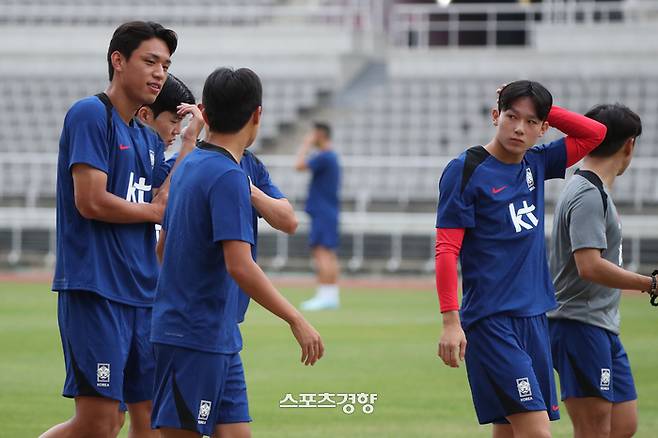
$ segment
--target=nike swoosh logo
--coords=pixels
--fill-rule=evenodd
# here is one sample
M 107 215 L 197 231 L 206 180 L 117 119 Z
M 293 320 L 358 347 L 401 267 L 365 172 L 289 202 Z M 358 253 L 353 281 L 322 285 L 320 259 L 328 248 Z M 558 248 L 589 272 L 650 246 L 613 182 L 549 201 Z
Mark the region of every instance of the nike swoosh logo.
M 557 405 L 552 405 L 552 411 L 557 411 L 559 410 L 559 406 Z
M 121 144 L 119 146 L 120 151 L 121 150 L 126 150 L 130 148 L 130 146 Z
M 496 194 L 502 191 L 508 187 L 507 185 L 506 185 L 499 188 L 492 187 L 492 193 L 495 194 Z

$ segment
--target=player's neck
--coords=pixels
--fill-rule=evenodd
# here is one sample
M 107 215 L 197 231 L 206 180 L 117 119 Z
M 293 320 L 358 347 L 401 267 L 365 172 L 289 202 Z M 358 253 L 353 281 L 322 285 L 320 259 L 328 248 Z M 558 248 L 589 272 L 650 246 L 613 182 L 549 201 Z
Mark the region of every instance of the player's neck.
M 519 154 L 515 154 L 508 152 L 496 138 L 494 138 L 486 145 L 484 147 L 491 155 L 499 161 L 506 164 L 516 164 L 520 163 L 523 159 L 525 153 Z
M 233 134 L 225 134 L 214 132 L 209 132 L 205 140 L 206 142 L 223 148 L 230 152 L 234 159 L 239 163 L 241 160 L 247 145 L 245 141 L 241 136 Z
M 588 156 L 584 158 L 583 165 L 579 168 L 582 170 L 587 170 L 596 174 L 602 181 L 606 187 L 611 188 L 619 171 L 618 167 L 619 165 L 616 161 L 609 158 L 603 158 Z
M 122 120 L 128 125 L 132 119 L 143 104 L 144 103 L 132 101 L 122 88 L 113 82 L 111 82 L 105 92 Z
M 318 150 L 322 151 L 326 151 L 331 150 L 331 143 L 329 142 L 328 142 L 318 145 Z

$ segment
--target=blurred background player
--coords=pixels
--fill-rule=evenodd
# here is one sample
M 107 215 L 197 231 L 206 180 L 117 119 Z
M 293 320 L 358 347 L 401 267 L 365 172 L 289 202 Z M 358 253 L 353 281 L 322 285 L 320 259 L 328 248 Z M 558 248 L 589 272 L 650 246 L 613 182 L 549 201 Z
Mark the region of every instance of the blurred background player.
M 339 290 L 338 279 L 340 270 L 336 254 L 339 243 L 339 220 L 340 202 L 339 198 L 341 171 L 337 154 L 331 144 L 331 127 L 326 123 L 316 122 L 312 131 L 306 137 L 296 156 L 295 168 L 299 171 L 310 170 L 312 174 L 305 210 L 310 217 L 311 223 L 309 241 L 313 256 L 318 284 L 315 296 L 301 304 L 301 309 L 310 311 L 328 309 L 335 309 L 339 307 Z
M 252 70 L 219 68 L 207 78 L 203 92 L 203 116 L 209 127 L 209 135 L 185 159 L 173 175 L 170 196 L 159 247 L 164 248 L 162 269 L 155 301 L 151 339 L 155 344 L 156 366 L 156 385 L 152 424 L 167 438 L 205 435 L 239 437 L 250 437 L 250 420 L 243 368 L 239 353 L 242 343 L 238 322 L 240 318 L 240 288 L 264 307 L 287 322 L 302 349 L 302 362 L 310 366 L 323 356 L 324 347 L 318 333 L 276 289 L 254 261 L 251 247 L 254 243 L 252 208 L 249 179 L 239 164 L 244 152 L 255 140 L 261 120 L 262 87 L 258 77 Z
M 620 327 L 619 303 L 622 289 L 646 291 L 655 290 L 655 277 L 642 275 L 622 269 L 622 226 L 610 192 L 617 177 L 622 175 L 631 163 L 636 142 L 642 131 L 641 118 L 625 106 L 618 104 L 597 105 L 585 115 L 606 125 L 607 133 L 602 143 L 585 157 L 582 166 L 568 182 L 557 203 L 551 242 L 550 267 L 555 286 L 558 308 L 548 313 L 554 367 L 559 372 L 561 393 L 573 425 L 575 438 L 598 437 L 632 437 L 637 429 L 637 396 L 628 357 L 619 337 Z
M 493 437 L 551 437 L 549 420 L 559 419 L 559 411 L 554 380 L 546 312 L 556 307 L 553 287 L 546 259 L 544 228 L 544 180 L 564 177 L 567 167 L 573 165 L 602 141 L 605 134 L 605 125 L 555 106 L 551 94 L 540 83 L 522 80 L 509 83 L 499 91 L 498 105 L 491 113 L 496 132 L 493 139 L 484 146 L 474 146 L 449 163 L 440 179 L 437 221 L 436 281 L 443 318 L 443 329 L 438 353 L 446 365 L 455 367 L 465 358 L 474 406 L 480 424 L 493 423 Z M 549 123 L 568 135 L 546 145 L 533 146 L 549 127 Z M 457 294 L 457 256 L 461 259 L 463 286 L 463 303 L 460 315 Z
M 153 351 L 149 341 L 151 313 L 158 272 L 155 250 L 155 232 L 153 224 L 161 221 L 166 201 L 166 192 L 152 199 L 153 177 L 158 167 L 164 164 L 164 150 L 158 137 L 133 117 L 139 108 L 155 101 L 166 79 L 171 57 L 177 47 L 177 36 L 173 31 L 151 22 L 130 22 L 119 26 L 113 34 L 107 54 L 110 84 L 103 94 L 85 98 L 75 103 L 67 113 L 60 139 L 57 188 L 57 260 L 52 289 L 58 292 L 58 319 L 66 366 L 66 379 L 62 395 L 75 398 L 75 414 L 72 419 L 47 431 L 42 437 L 115 437 L 121 427 L 119 402 L 127 403 L 131 418 L 130 437 L 158 436 L 150 428 L 150 419 L 154 369 Z

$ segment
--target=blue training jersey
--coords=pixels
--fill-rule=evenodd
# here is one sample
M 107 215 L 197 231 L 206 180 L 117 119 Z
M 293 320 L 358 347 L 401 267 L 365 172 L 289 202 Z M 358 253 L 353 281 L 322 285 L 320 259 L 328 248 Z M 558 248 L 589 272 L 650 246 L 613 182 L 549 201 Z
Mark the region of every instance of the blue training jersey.
M 168 203 L 162 228 L 166 231 L 164 258 L 153 309 L 151 341 L 215 353 L 231 354 L 241 350 L 242 342 L 238 326 L 239 318 L 239 287 L 227 271 L 221 242 L 228 240 L 239 240 L 254 245 L 254 239 L 249 184 L 247 176 L 230 154 L 218 148 L 217 150 L 195 149 L 179 164 L 172 177 Z
M 119 197 L 135 203 L 150 203 L 152 198 L 153 174 L 164 162 L 164 146 L 155 132 L 134 119 L 127 125 L 113 108 L 109 122 L 106 107 L 95 95 L 76 102 L 67 113 L 60 139 L 57 172 L 57 257 L 52 291 L 79 290 L 91 291 L 111 300 L 134 306 L 152 306 L 158 273 L 155 251 L 155 231 L 153 223 L 117 224 L 85 219 L 75 206 L 72 165 L 85 164 L 107 173 L 107 191 Z
M 535 146 L 527 151 L 521 163 L 508 165 L 491 156 L 482 145 L 470 148 L 448 164 L 439 182 L 439 199 L 436 226 L 442 228 L 466 228 L 460 256 L 463 292 L 461 319 L 464 328 L 487 316 L 501 314 L 520 317 L 538 315 L 556 307 L 553 283 L 548 269 L 544 230 L 544 180 L 564 177 L 566 168 L 566 146 L 564 138 L 546 145 Z
M 266 166 L 258 159 L 256 155 L 245 149 L 243 157 L 240 162 L 240 166 L 250 179 L 253 184 L 270 197 L 277 199 L 285 198 L 285 196 L 280 190 L 272 181 Z M 240 288 L 239 304 L 238 307 L 239 322 L 243 322 L 251 298 Z M 255 262 L 257 258 L 258 222 L 260 216 L 255 208 L 252 207 L 252 218 L 254 238 L 254 244 L 252 247 L 252 256 Z M 161 171 L 165 178 L 173 167 L 178 156 L 178 152 L 166 161 L 167 171 Z
M 338 215 L 339 209 L 339 197 L 341 172 L 339 163 L 338 156 L 332 149 L 327 151 L 320 151 L 309 158 L 306 163 L 312 174 L 306 206 L 306 212 L 311 215 Z

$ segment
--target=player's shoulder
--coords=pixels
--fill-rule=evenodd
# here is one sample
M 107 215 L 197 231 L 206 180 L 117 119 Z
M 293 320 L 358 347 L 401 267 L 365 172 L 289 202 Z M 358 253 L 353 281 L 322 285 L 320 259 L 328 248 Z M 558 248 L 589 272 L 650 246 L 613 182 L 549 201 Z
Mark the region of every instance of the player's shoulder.
M 566 148 L 566 137 L 562 137 L 558 139 L 548 143 L 540 144 L 534 146 L 527 150 L 532 154 L 539 154 L 544 153 L 548 150 L 554 148 Z
M 97 96 L 88 96 L 77 101 L 72 104 L 67 113 L 67 119 L 71 121 L 73 120 L 77 121 L 84 120 L 97 120 L 99 119 L 106 120 L 107 116 L 107 110 L 105 105 Z
M 482 146 L 479 145 L 468 148 L 457 157 L 451 160 L 446 167 L 443 174 L 442 179 L 451 180 L 456 183 L 459 182 L 462 192 L 471 180 L 476 171 L 490 156 L 489 152 Z

